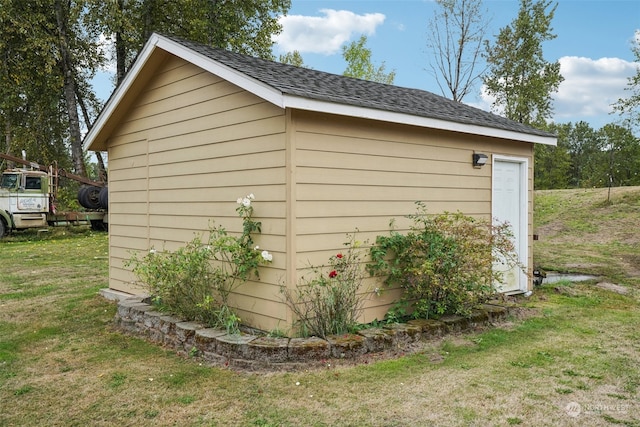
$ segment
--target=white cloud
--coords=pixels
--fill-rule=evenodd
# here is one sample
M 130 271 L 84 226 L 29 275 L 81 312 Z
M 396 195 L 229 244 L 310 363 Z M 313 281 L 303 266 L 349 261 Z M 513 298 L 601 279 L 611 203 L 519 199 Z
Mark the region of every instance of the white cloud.
M 296 50 L 302 53 L 319 53 L 327 55 L 337 53 L 345 42 L 349 41 L 353 34 L 363 34 L 370 35 L 374 34 L 377 27 L 383 23 L 386 17 L 380 13 L 371 13 L 360 15 L 344 10 L 323 9 L 319 11 L 325 16 L 318 17 L 314 16 L 292 15 L 280 17 L 279 21 L 283 28 L 282 32 L 274 38 L 279 50 L 283 52 L 290 52 Z
M 596 60 L 584 57 L 567 56 L 559 58 L 560 72 L 565 79 L 560 85 L 558 93 L 554 94 L 554 100 L 555 122 L 588 120 L 596 116 L 609 114 L 612 110 L 612 106 L 617 100 L 626 96 L 625 88 L 628 82 L 628 78 L 635 73 L 637 64 L 618 58 L 601 58 Z
M 607 58 L 593 59 L 584 57 L 564 56 L 559 59 L 560 65 L 560 72 L 565 80 L 560 84 L 558 92 L 552 95 L 554 100 L 554 114 L 553 121 L 560 123 L 584 121 L 591 122 L 594 128 L 615 121 L 615 116 L 609 116 L 613 109 L 611 104 L 628 95 L 627 88 L 628 78 L 636 73 L 636 63 L 617 58 Z M 480 101 L 471 105 L 489 111 L 494 100 L 486 91 L 486 87 L 482 85 L 480 97 Z

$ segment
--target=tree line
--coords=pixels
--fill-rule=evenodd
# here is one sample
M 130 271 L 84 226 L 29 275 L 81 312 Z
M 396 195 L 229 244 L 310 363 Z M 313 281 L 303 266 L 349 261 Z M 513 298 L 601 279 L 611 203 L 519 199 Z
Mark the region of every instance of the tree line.
M 547 127 L 559 137 L 557 147 L 540 145 L 535 145 L 535 177 L 534 181 L 536 189 L 554 189 L 600 187 L 640 186 L 640 141 L 629 128 L 618 124 L 608 124 L 597 130 L 593 129 L 588 123 L 582 121 L 577 123 L 552 124 Z

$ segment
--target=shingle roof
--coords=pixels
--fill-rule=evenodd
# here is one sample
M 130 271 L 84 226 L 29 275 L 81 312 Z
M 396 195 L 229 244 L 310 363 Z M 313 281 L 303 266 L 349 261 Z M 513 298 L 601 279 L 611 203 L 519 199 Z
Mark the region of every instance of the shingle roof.
M 551 138 L 553 134 L 533 128 L 486 111 L 422 90 L 383 84 L 275 62 L 249 56 L 169 36 L 163 36 L 185 47 L 250 77 L 285 94 L 316 100 L 405 114 L 460 123 L 467 125 L 474 125 Z

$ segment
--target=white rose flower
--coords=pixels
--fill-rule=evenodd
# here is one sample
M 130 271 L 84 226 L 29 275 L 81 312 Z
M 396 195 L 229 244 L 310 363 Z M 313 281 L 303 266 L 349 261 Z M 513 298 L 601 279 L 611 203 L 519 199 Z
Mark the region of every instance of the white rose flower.
M 249 207 L 251 205 L 251 201 L 250 199 L 245 197 L 245 198 L 242 199 L 242 205 L 245 207 Z
M 273 257 L 269 252 L 265 250 L 266 251 L 262 251 L 261 255 L 264 260 L 267 261 L 272 261 Z

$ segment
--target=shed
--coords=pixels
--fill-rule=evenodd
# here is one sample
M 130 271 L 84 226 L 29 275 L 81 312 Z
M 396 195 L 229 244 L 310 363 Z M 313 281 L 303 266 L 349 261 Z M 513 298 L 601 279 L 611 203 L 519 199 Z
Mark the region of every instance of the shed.
M 172 37 L 152 34 L 124 80 L 115 90 L 85 140 L 84 149 L 109 152 L 109 286 L 112 290 L 135 294 L 141 292 L 131 271 L 123 265 L 134 251 L 147 251 L 152 247 L 178 248 L 209 227 L 211 219 L 238 233 L 242 226 L 235 212 L 237 198 L 254 192 L 255 219 L 262 221 L 262 232 L 255 241 L 273 254 L 273 263 L 261 269 L 260 280 L 240 286 L 233 301 L 243 322 L 262 330 L 287 329 L 293 324 L 292 315 L 281 297 L 280 286 L 295 287 L 301 274 L 310 265 L 322 265 L 342 247 L 348 233 L 358 230 L 358 240 L 375 240 L 375 236 L 388 233 L 390 221 L 395 218 L 402 229 L 405 216 L 415 212 L 415 201 L 423 201 L 431 213 L 460 211 L 467 215 L 511 221 L 520 259 L 531 271 L 533 172 L 533 147 L 535 143 L 556 145 L 556 136 L 425 91 L 376 83 L 250 57 Z M 392 301 L 392 294 L 368 297 L 361 321 L 381 320 Z M 526 275 L 514 271 L 501 289 L 506 292 L 524 292 L 533 285 Z M 474 155 L 486 155 L 486 166 L 473 166 Z

